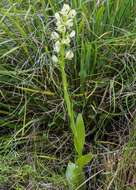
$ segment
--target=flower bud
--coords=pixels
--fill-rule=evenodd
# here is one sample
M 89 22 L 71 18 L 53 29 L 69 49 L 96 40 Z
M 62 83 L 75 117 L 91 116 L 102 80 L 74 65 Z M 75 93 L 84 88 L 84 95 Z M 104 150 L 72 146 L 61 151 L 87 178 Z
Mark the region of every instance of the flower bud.
M 59 41 L 57 41 L 54 46 L 54 51 L 58 53 L 59 53 L 61 45 Z
M 73 8 L 71 11 L 70 9 L 69 16 L 69 17 L 74 18 L 76 16 L 76 12 Z
M 59 38 L 59 34 L 56 32 L 52 32 L 51 37 L 51 39 L 56 40 L 60 39 Z
M 75 30 L 73 30 L 70 34 L 70 38 L 73 38 L 75 35 Z
M 69 60 L 71 60 L 74 56 L 73 52 L 70 50 L 69 49 L 66 53 L 65 58 Z
M 52 61 L 55 63 L 59 62 L 58 61 L 58 59 L 56 55 L 53 55 L 52 57 Z
M 65 16 L 66 15 L 67 15 L 70 10 L 70 6 L 68 4 L 64 4 L 62 9 L 61 10 L 61 14 Z
M 59 13 L 55 13 L 55 17 L 58 21 L 61 20 L 60 14 Z

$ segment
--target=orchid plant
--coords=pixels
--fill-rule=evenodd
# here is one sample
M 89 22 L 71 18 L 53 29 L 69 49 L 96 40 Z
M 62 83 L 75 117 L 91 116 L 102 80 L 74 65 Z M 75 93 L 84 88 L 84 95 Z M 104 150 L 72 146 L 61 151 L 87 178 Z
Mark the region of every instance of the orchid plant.
M 53 42 L 53 50 L 52 61 L 59 64 L 61 72 L 63 88 L 64 97 L 70 122 L 70 127 L 72 131 L 73 135 L 74 145 L 76 151 L 75 162 L 69 162 L 66 172 L 66 176 L 70 190 L 81 189 L 85 189 L 85 176 L 83 170 L 84 166 L 92 159 L 92 155 L 91 153 L 84 155 L 83 154 L 83 150 L 85 142 L 85 128 L 83 118 L 81 113 L 80 112 L 75 120 L 75 116 L 72 101 L 70 95 L 68 91 L 68 87 L 67 76 L 65 70 L 65 62 L 69 60 L 69 61 L 73 59 L 74 55 L 74 54 L 71 47 L 71 42 L 74 38 L 76 34 L 75 30 L 73 29 L 74 27 L 74 20 L 76 16 L 76 12 L 75 10 L 70 8 L 69 4 L 64 4 L 61 10 L 61 11 L 55 13 L 55 15 L 56 25 L 54 30 L 51 34 L 51 38 Z

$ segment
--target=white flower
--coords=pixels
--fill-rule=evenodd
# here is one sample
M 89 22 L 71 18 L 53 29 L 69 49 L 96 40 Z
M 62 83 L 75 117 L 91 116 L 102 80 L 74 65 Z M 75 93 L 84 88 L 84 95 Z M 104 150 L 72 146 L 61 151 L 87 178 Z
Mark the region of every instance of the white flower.
M 66 22 L 66 26 L 69 28 L 71 28 L 73 25 L 73 20 L 72 19 L 68 19 Z
M 58 41 L 57 41 L 54 46 L 54 51 L 58 53 L 59 53 L 61 45 L 62 44 Z
M 61 11 L 55 13 L 56 23 L 55 22 L 56 28 L 55 26 L 55 31 L 52 32 L 51 37 L 51 38 L 54 42 L 54 44 L 53 49 L 56 55 L 54 55 L 52 56 L 52 60 L 57 63 L 59 58 L 59 54 L 62 46 L 65 48 L 63 49 L 70 47 L 70 43 L 73 37 L 75 36 L 76 32 L 72 28 L 74 24 L 73 20 L 76 15 L 76 12 L 73 8 L 72 10 L 68 4 L 64 4 L 61 10 Z M 74 56 L 74 53 L 69 49 L 68 48 L 66 52 L 65 50 L 65 59 L 71 60 Z
M 71 8 L 70 7 L 68 4 L 64 4 L 62 9 L 61 10 L 61 14 L 65 16 L 67 15 Z
M 55 13 L 55 17 L 57 20 L 57 21 L 61 20 L 61 17 L 59 13 Z
M 61 33 L 65 33 L 66 31 L 66 27 L 62 24 L 59 25 L 58 23 L 57 26 L 56 30 Z
M 51 39 L 56 40 L 60 39 L 59 38 L 59 34 L 56 32 L 52 32 L 51 37 Z
M 53 55 L 52 57 L 52 61 L 55 63 L 59 62 L 58 61 L 58 59 L 56 55 Z
M 76 33 L 75 34 L 75 30 L 73 30 L 70 34 L 70 38 L 73 38 L 74 37 Z
M 76 11 L 73 9 L 71 9 L 68 15 L 70 16 L 68 17 L 74 18 L 76 15 Z
M 62 44 L 69 45 L 70 43 L 70 39 L 68 35 L 66 38 L 62 39 Z
M 60 20 L 59 19 L 56 23 L 56 26 L 62 25 L 64 23 Z
M 73 52 L 70 50 L 68 50 L 65 55 L 65 58 L 69 60 L 71 60 L 74 56 Z

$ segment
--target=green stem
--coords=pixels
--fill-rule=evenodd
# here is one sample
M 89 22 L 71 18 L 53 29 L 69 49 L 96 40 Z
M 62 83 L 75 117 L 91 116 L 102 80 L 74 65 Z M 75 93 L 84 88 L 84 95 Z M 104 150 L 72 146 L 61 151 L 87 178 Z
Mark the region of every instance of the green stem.
M 61 54 L 59 63 L 60 65 L 62 80 L 63 85 L 64 99 L 66 103 L 68 114 L 70 121 L 70 126 L 72 131 L 74 135 L 76 134 L 75 127 L 74 117 L 74 113 L 72 104 L 69 93 L 68 92 L 68 85 L 67 78 L 65 70 L 65 65 L 64 52 L 65 50 L 63 46 L 61 49 Z

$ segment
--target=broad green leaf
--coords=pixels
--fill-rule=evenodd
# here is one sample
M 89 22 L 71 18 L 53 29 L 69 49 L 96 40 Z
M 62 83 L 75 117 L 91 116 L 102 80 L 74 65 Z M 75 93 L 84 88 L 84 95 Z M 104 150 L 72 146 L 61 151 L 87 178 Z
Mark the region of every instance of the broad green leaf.
M 77 152 L 80 157 L 82 155 L 83 147 L 84 149 L 85 139 L 85 129 L 84 122 L 82 116 L 82 115 L 80 112 L 77 117 L 76 124 L 76 128 L 75 132 L 76 131 L 74 135 L 74 144 Z
M 85 190 L 85 184 L 83 185 L 80 184 L 84 183 L 85 179 L 85 176 L 83 171 L 82 168 L 81 168 L 77 165 L 74 163 L 70 162 L 67 167 L 66 173 L 66 177 L 68 182 L 69 190 L 75 190 L 77 188 L 80 190 Z M 79 188 L 77 187 L 82 186 Z
M 89 163 L 87 162 L 90 162 L 92 160 L 93 156 L 91 153 L 90 153 L 87 154 L 82 156 L 78 158 L 76 162 L 78 166 L 82 168 Z

